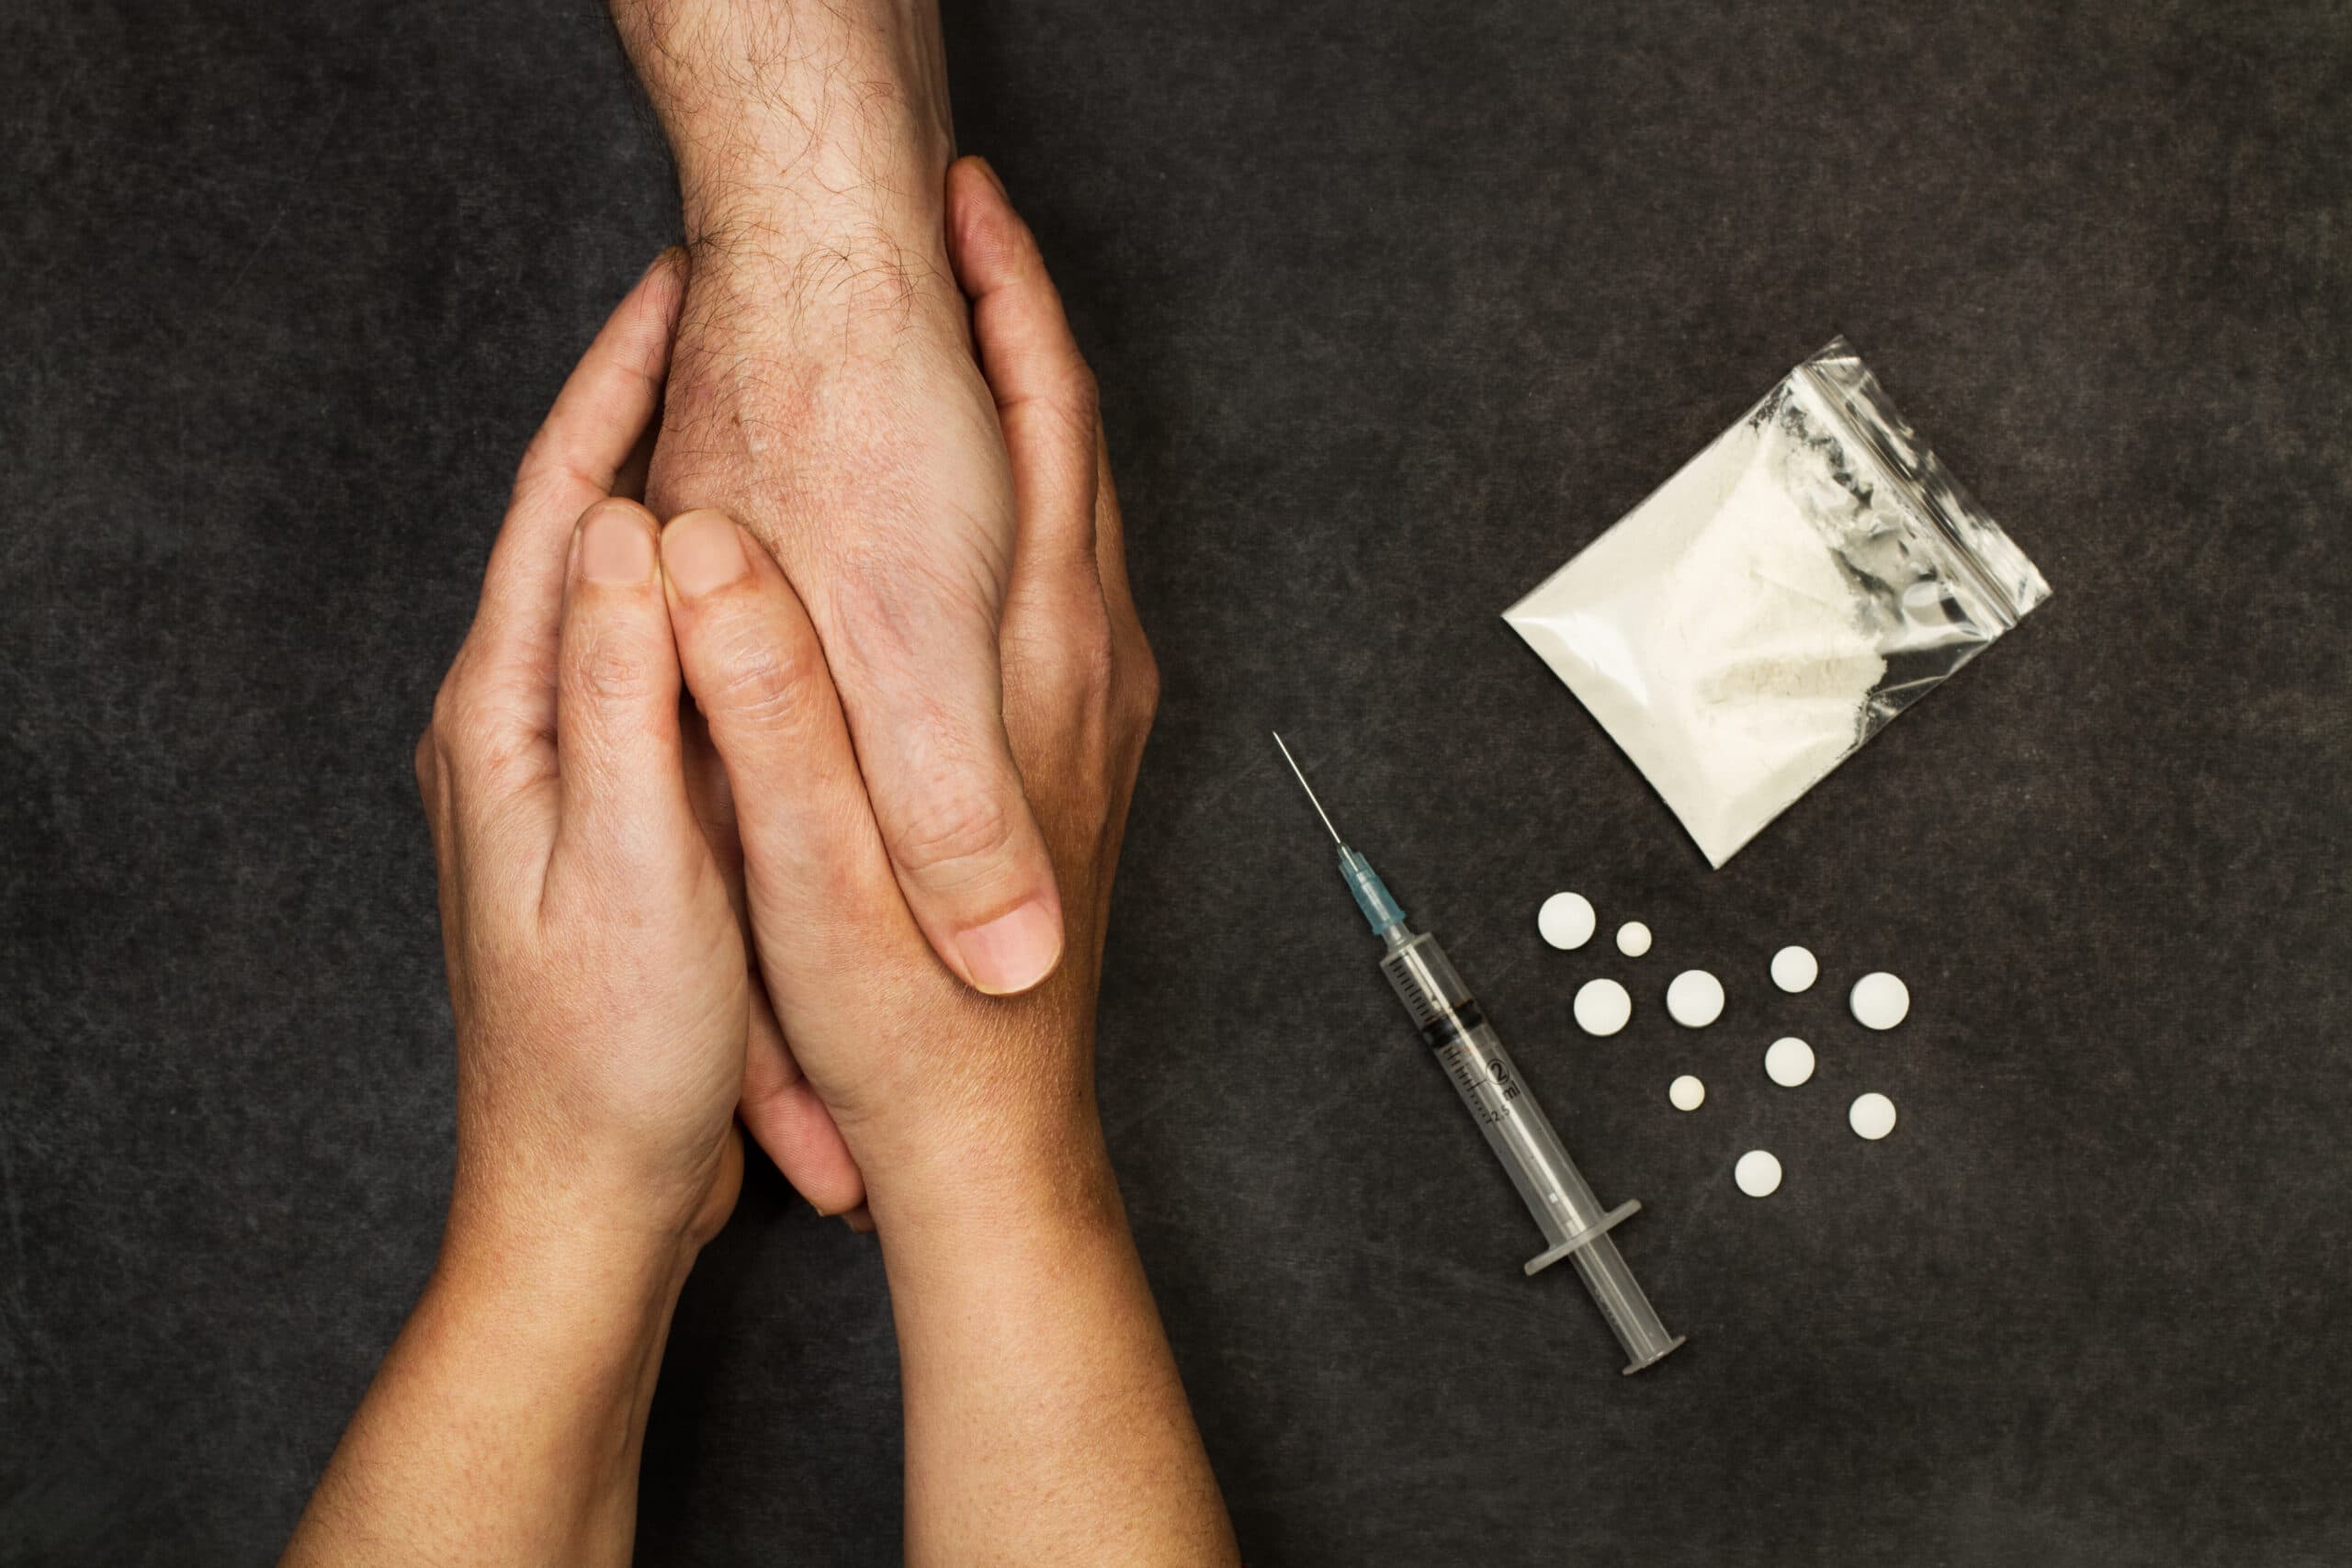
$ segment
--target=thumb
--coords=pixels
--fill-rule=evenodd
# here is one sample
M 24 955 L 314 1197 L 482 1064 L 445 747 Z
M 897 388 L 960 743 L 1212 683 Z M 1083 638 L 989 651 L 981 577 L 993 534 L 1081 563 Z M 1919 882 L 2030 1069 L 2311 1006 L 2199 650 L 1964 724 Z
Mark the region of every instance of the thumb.
M 984 644 L 986 683 L 956 682 L 938 697 L 924 695 L 901 705 L 870 690 L 843 694 L 873 809 L 910 913 L 942 959 L 968 985 L 990 996 L 1023 993 L 1046 978 L 1059 963 L 1063 942 L 1062 916 L 1052 863 L 1029 805 L 1003 725 L 997 649 Z M 957 697 L 959 711 L 948 716 L 936 705 L 944 697 Z
M 907 908 L 939 957 L 967 984 L 991 996 L 1023 993 L 1048 977 L 1062 957 L 1063 918 L 1053 863 L 1005 728 L 1000 589 L 982 592 L 972 584 L 990 573 L 969 559 L 975 552 L 971 525 L 870 545 L 848 570 L 831 572 L 808 603 L 854 746 L 872 812 Z M 942 510 L 1002 504 L 1007 543 L 1015 554 L 1024 544 L 1012 537 L 1012 488 L 999 421 L 977 367 L 965 365 L 974 407 L 943 400 L 919 495 Z

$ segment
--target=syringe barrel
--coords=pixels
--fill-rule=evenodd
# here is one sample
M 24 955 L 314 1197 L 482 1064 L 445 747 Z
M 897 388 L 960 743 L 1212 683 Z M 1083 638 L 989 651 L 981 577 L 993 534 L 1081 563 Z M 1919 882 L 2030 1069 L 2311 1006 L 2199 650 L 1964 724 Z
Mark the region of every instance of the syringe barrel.
M 1389 932 L 1384 972 L 1545 1235 L 1548 1249 L 1529 1266 L 1531 1271 L 1565 1255 L 1572 1260 L 1629 1357 L 1628 1373 L 1650 1365 L 1682 1341 L 1667 1332 L 1607 1232 L 1637 1205 L 1607 1212 L 1577 1168 L 1493 1029 L 1434 939 L 1399 927 Z

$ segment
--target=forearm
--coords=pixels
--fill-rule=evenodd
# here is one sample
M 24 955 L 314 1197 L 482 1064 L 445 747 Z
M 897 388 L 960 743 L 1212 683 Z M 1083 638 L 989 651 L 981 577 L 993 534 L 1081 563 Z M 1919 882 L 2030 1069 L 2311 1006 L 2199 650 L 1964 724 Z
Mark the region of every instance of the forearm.
M 906 1435 L 907 1559 L 910 1564 L 988 1562 L 1203 1565 L 1235 1562 L 1230 1529 L 1121 1207 L 1098 1131 L 1091 1120 L 1046 1156 L 994 1156 L 928 1176 L 910 1168 L 870 1182 L 870 1199 L 885 1251 L 900 1348 Z
M 932 232 L 938 229 L 943 176 L 954 148 L 936 0 L 610 0 L 621 39 L 664 127 L 677 161 L 690 242 L 753 243 L 762 239 L 860 225 Z
M 543 1229 L 454 1225 L 433 1279 L 386 1359 L 327 1470 L 283 1560 L 284 1568 L 383 1563 L 626 1564 L 632 1554 L 639 1457 L 662 1348 L 686 1262 L 628 1240 L 558 1235 Z

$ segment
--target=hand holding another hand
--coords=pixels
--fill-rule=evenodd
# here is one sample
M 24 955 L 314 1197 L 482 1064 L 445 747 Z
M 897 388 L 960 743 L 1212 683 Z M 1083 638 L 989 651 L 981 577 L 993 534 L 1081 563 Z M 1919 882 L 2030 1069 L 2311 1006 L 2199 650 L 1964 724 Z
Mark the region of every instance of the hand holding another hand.
M 453 1203 L 452 1247 L 478 1225 L 503 1232 L 533 1224 L 692 1252 L 730 1212 L 741 1170 L 733 1119 L 743 1079 L 752 990 L 729 885 L 689 798 L 677 662 L 658 564 L 658 526 L 640 505 L 613 494 L 654 413 L 684 285 L 683 256 L 671 252 L 648 271 L 582 359 L 524 459 L 471 630 L 447 676 L 415 762 L 439 867 L 444 938 L 458 1038 L 458 1169 Z
M 976 159 L 952 171 L 951 245 L 967 288 L 1019 500 L 1019 527 L 1000 642 L 1011 740 L 1070 901 L 1071 960 L 1034 997 L 995 999 L 973 993 L 942 965 L 903 901 L 814 625 L 776 562 L 720 513 L 693 512 L 659 532 L 641 505 L 612 495 L 648 423 L 684 279 L 674 254 L 651 269 L 583 360 L 524 463 L 474 626 L 447 678 L 417 763 L 442 872 L 445 931 L 460 1040 L 460 1209 L 493 1184 L 575 1196 L 592 1212 L 698 1245 L 726 1218 L 740 1178 L 735 1111 L 820 1210 L 845 1211 L 862 1197 L 856 1161 L 871 1175 L 1042 1153 L 1091 1124 L 1091 1016 L 1111 878 L 1157 681 L 1131 602 L 1091 385 L 1032 238 Z M 750 980 L 730 882 L 747 917 L 763 985 Z
M 862 1168 L 889 1273 L 905 1401 L 908 1561 L 1226 1565 L 1235 1561 L 1232 1536 L 1126 1224 L 1094 1104 L 1091 1037 L 1104 923 L 1128 800 L 1157 696 L 1157 674 L 1132 604 L 1094 392 L 1034 241 L 986 166 L 969 159 L 949 171 L 946 246 L 972 309 L 978 352 L 1004 438 L 1017 518 L 1000 641 L 1007 739 L 1058 878 L 1069 946 L 1054 976 L 1026 996 L 979 996 L 943 966 L 909 906 L 860 771 L 852 722 L 828 672 L 827 649 L 786 572 L 723 513 L 690 512 L 663 535 L 665 578 L 682 667 L 737 802 L 753 951 L 792 1051 Z
M 1131 601 L 1092 388 L 1034 242 L 985 166 L 967 160 L 949 173 L 946 246 L 969 300 L 1016 517 L 992 660 L 1004 672 L 1003 735 L 1059 893 L 1068 952 L 1046 983 L 1010 998 L 974 991 L 910 903 L 835 661 L 786 568 L 725 513 L 696 509 L 662 527 L 628 496 L 685 286 L 680 255 L 655 264 L 584 356 L 524 462 L 471 630 L 444 685 L 416 763 L 435 843 L 458 1043 L 458 1164 L 440 1264 L 347 1432 L 286 1555 L 288 1563 L 628 1560 L 638 1460 L 670 1314 L 698 1249 L 725 1223 L 741 1182 L 739 1119 L 812 1201 L 842 1210 L 868 1193 L 890 1280 L 905 1402 L 908 1561 L 1230 1564 L 1232 1536 L 1124 1218 L 1093 1102 L 1091 1043 L 1103 918 L 1157 679 Z

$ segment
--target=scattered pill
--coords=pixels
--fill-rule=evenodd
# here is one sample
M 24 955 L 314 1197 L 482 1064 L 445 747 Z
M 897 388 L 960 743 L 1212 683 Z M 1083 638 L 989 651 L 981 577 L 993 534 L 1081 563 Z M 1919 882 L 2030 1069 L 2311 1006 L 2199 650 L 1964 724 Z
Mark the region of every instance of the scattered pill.
M 1866 1027 L 1879 1031 L 1892 1030 L 1907 1017 L 1909 1002 L 1907 988 L 1898 977 L 1888 972 L 1872 972 L 1856 982 L 1849 995 L 1849 1006 L 1855 1019 Z
M 1588 1034 L 1605 1037 L 1615 1034 L 1624 1028 L 1632 1014 L 1632 1000 L 1624 987 L 1611 979 L 1601 978 L 1587 982 L 1577 993 L 1572 1006 L 1577 1025 Z
M 1617 931 L 1616 940 L 1619 952 L 1627 956 L 1637 957 L 1645 954 L 1651 949 L 1653 938 L 1651 931 L 1644 922 L 1630 921 L 1622 925 Z
M 1764 1066 L 1768 1076 L 1775 1084 L 1788 1088 L 1798 1087 L 1808 1081 L 1815 1070 L 1815 1055 L 1807 1043 L 1797 1037 L 1784 1037 L 1771 1043 L 1765 1055 Z
M 1809 990 L 1818 977 L 1818 962 L 1810 950 L 1801 945 L 1790 945 L 1778 950 L 1770 963 L 1770 976 L 1775 985 L 1783 991 L 1793 994 Z
M 1849 1107 L 1849 1119 L 1852 1130 L 1863 1139 L 1874 1141 L 1884 1138 L 1893 1131 L 1896 1122 L 1896 1111 L 1891 1100 L 1884 1094 L 1871 1092 L 1858 1097 Z
M 1703 1083 L 1696 1077 L 1685 1075 L 1675 1078 L 1669 1087 L 1668 1097 L 1671 1104 L 1677 1109 L 1685 1112 L 1695 1111 L 1703 1103 L 1706 1092 Z
M 1768 1197 L 1777 1190 L 1782 1180 L 1782 1166 L 1771 1153 L 1754 1149 L 1740 1156 L 1735 1167 L 1735 1180 L 1740 1190 L 1747 1195 L 1755 1198 Z
M 1689 1028 L 1702 1028 L 1713 1022 L 1722 1013 L 1724 1003 L 1724 992 L 1720 981 L 1710 973 L 1701 970 L 1689 970 L 1677 975 L 1669 985 L 1667 995 L 1668 1010 L 1676 1022 Z
M 1581 895 L 1572 892 L 1560 892 L 1548 897 L 1540 908 L 1538 925 L 1543 939 L 1554 948 L 1566 951 L 1580 948 L 1592 937 L 1597 925 L 1597 919 L 1592 904 Z

